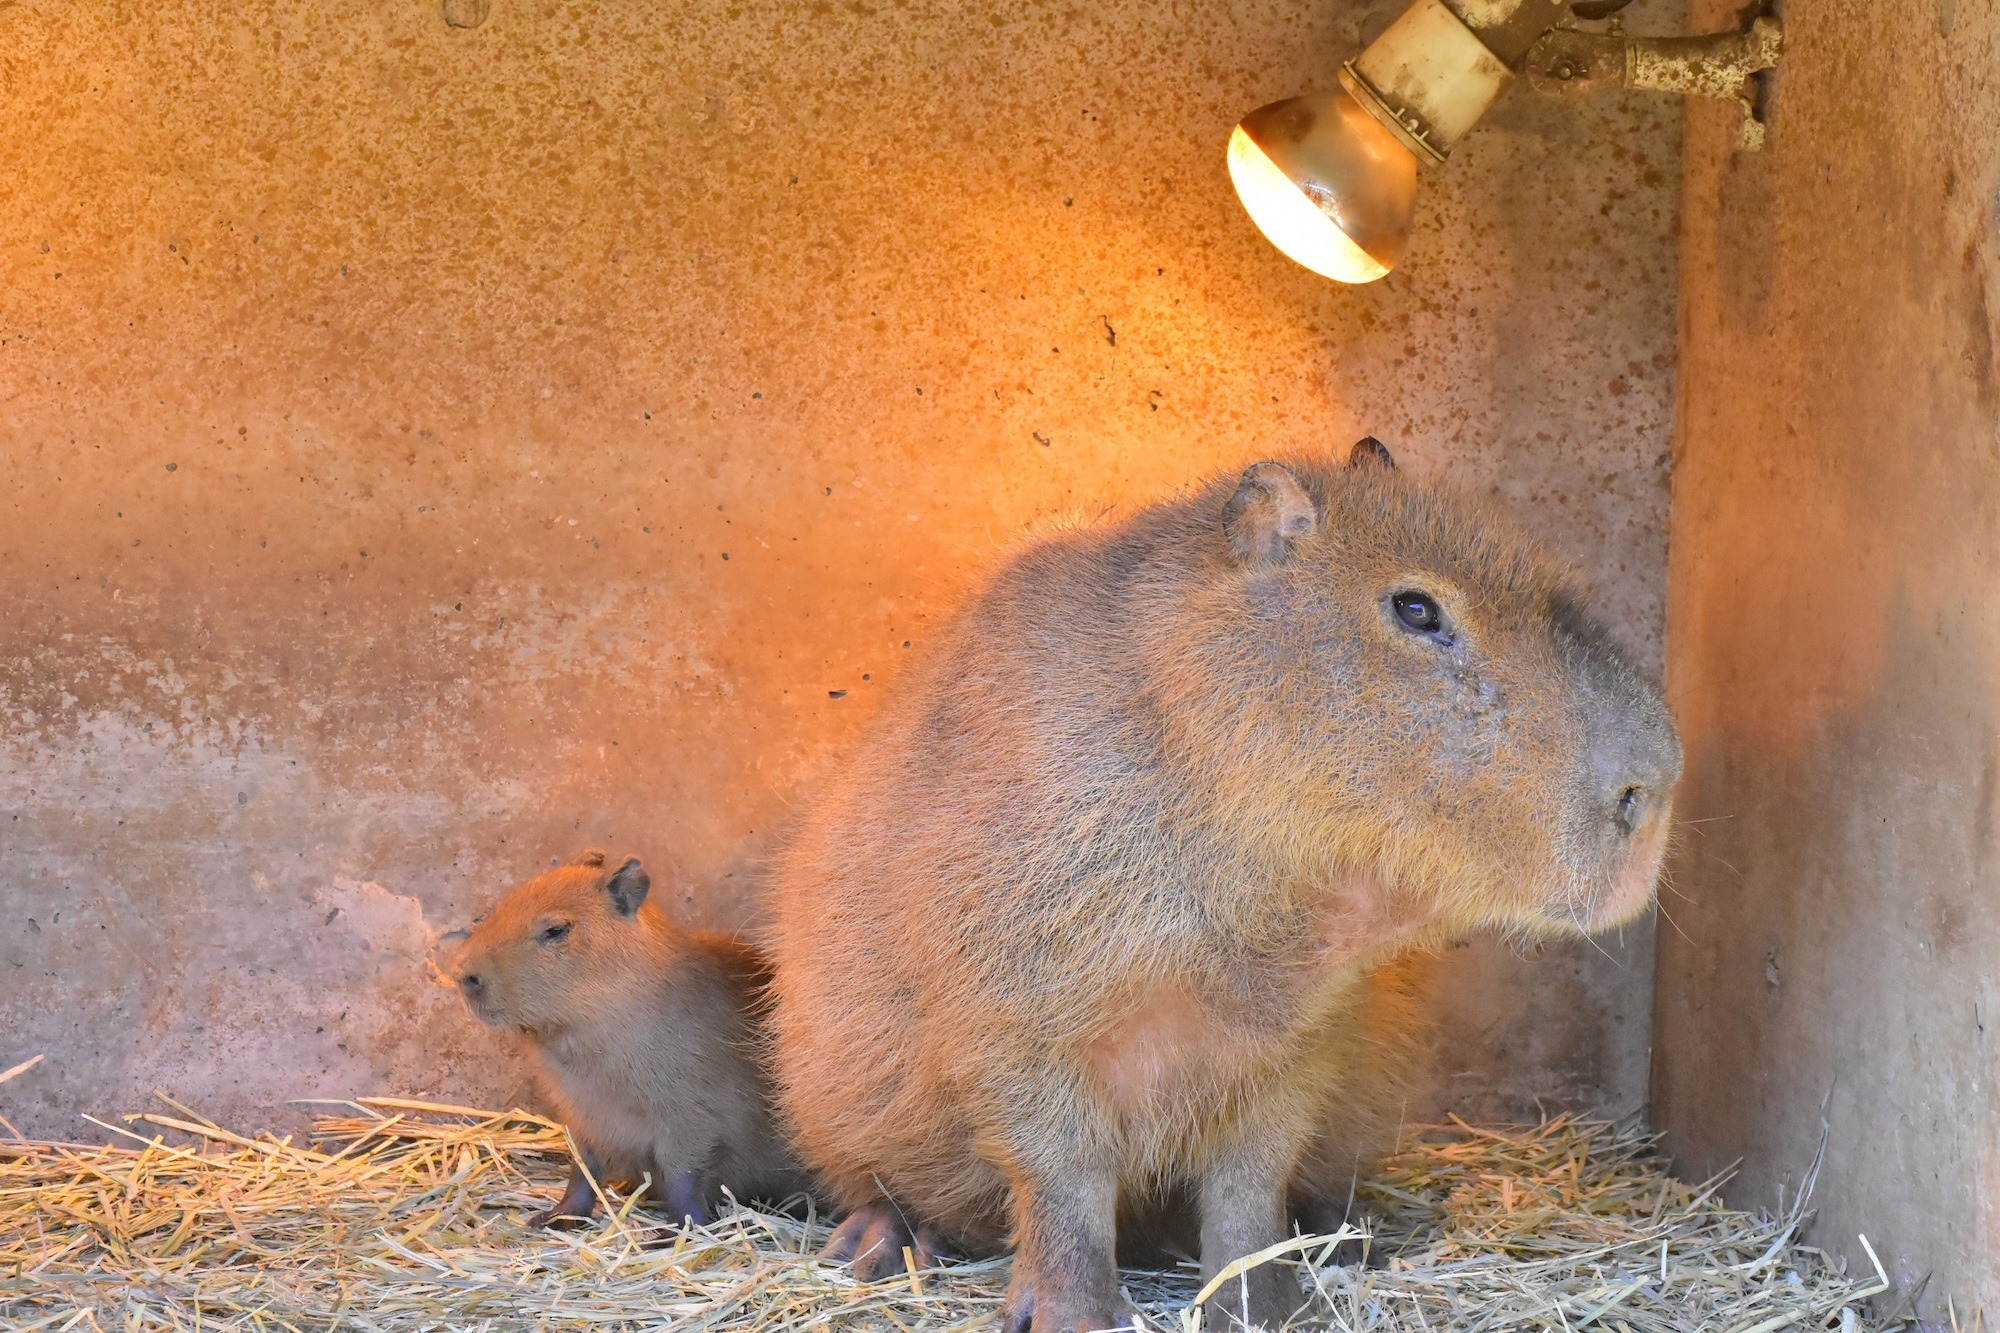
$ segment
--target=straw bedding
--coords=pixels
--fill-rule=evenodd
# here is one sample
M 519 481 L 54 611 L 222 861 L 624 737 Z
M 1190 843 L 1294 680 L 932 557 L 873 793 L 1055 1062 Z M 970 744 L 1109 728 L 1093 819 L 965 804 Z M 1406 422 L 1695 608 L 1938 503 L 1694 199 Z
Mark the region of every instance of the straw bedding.
M 575 1233 L 528 1232 L 523 1219 L 555 1197 L 571 1148 L 560 1125 L 519 1111 L 497 1113 L 382 1097 L 321 1105 L 310 1141 L 237 1135 L 164 1098 L 167 1110 L 100 1124 L 122 1146 L 0 1141 L 0 1322 L 19 1330 L 805 1329 L 900 1330 L 993 1327 L 1008 1273 L 1007 1260 L 951 1265 L 869 1286 L 814 1258 L 824 1222 L 739 1208 L 705 1229 L 684 1233 L 611 1193 L 607 1218 Z M 1780 1329 L 1882 1330 L 1863 1304 L 1888 1286 L 1878 1270 L 1856 1275 L 1798 1240 L 1805 1200 L 1778 1218 L 1730 1211 L 1718 1199 L 1719 1180 L 1691 1186 L 1666 1176 L 1653 1139 L 1635 1126 L 1559 1117 L 1530 1127 L 1476 1128 L 1456 1122 L 1414 1133 L 1361 1193 L 1373 1234 L 1336 1254 L 1330 1240 L 1302 1240 L 1267 1261 L 1294 1265 L 1310 1301 L 1295 1326 L 1372 1333 L 1457 1330 L 1776 1333 Z M 1198 1283 L 1186 1272 L 1125 1274 L 1126 1286 L 1148 1329 L 1192 1331 Z M 1373 1262 L 1340 1266 L 1364 1242 Z

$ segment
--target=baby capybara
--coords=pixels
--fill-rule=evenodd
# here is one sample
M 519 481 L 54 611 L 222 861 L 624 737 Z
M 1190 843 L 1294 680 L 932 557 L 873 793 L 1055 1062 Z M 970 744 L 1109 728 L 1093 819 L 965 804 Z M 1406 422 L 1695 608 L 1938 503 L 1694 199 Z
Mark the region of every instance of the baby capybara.
M 647 897 L 650 880 L 636 858 L 608 870 L 603 851 L 591 851 L 512 890 L 466 938 L 453 960 L 457 983 L 474 1015 L 491 1026 L 518 1029 L 533 1042 L 557 1113 L 570 1129 L 593 1176 L 635 1183 L 650 1174 L 652 1191 L 675 1217 L 706 1221 L 724 1188 L 740 1199 L 782 1200 L 805 1189 L 805 1178 L 773 1126 L 768 1083 L 759 1065 L 756 1005 L 769 975 L 761 956 L 729 936 L 679 929 Z M 530 1224 L 591 1216 L 598 1200 L 581 1167 L 574 1167 L 561 1199 Z
M 1644 911 L 1655 887 L 1681 755 L 1662 697 L 1615 645 L 1565 563 L 1466 504 L 1406 480 L 1371 440 L 1346 461 L 1266 462 L 1125 518 L 1032 539 L 1009 558 L 898 683 L 845 772 L 812 809 L 774 876 L 772 1037 L 781 1102 L 802 1155 L 853 1212 L 829 1252 L 900 1256 L 902 1243 L 1016 1247 L 1006 1325 L 1041 1333 L 1109 1327 L 1122 1319 L 1113 1259 L 1120 1206 L 1168 1181 L 1198 1200 L 1200 1264 L 1207 1275 L 1288 1235 L 1287 1187 L 1313 1160 L 1350 1050 L 1337 1028 L 1358 984 L 1396 955 L 1480 928 L 1526 937 L 1601 930 Z M 1300 1304 L 1286 1268 L 1264 1264 L 1221 1288 L 1215 1310 L 1275 1327 Z

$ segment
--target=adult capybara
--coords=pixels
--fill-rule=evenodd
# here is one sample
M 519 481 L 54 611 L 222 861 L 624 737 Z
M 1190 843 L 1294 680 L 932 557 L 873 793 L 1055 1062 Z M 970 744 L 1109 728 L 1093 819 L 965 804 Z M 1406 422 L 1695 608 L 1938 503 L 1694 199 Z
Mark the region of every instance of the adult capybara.
M 1535 543 L 1402 476 L 1370 440 L 1346 464 L 1269 462 L 1112 523 L 1045 536 L 1022 547 L 946 626 L 897 687 L 843 776 L 813 809 L 774 876 L 772 1037 L 781 1100 L 803 1157 L 854 1212 L 830 1252 L 899 1256 L 904 1238 L 1017 1247 L 1007 1324 L 1044 1333 L 1118 1323 L 1113 1234 L 1121 1200 L 1177 1180 L 1199 1199 L 1201 1262 L 1208 1274 L 1287 1235 L 1286 1189 L 1325 1118 L 1321 1090 L 1340 1086 L 1343 1042 L 1326 1034 L 1361 978 L 1398 953 L 1479 928 L 1525 937 L 1597 930 L 1633 918 L 1650 902 L 1666 837 L 1680 748 L 1659 693 L 1615 646 L 1568 567 Z M 1282 1270 L 1265 1264 L 1217 1294 L 1216 1307 L 1276 1325 L 1300 1303 Z
M 758 1005 L 769 974 L 762 957 L 730 936 L 678 929 L 647 897 L 650 880 L 636 858 L 608 870 L 604 853 L 594 850 L 511 891 L 465 940 L 452 961 L 457 983 L 474 1015 L 491 1026 L 519 1029 L 533 1041 L 551 1097 L 595 1177 L 635 1182 L 646 1176 L 674 1217 L 706 1221 L 725 1187 L 739 1198 L 784 1199 L 805 1189 L 806 1178 L 773 1126 L 769 1085 L 759 1062 Z M 595 1191 L 579 1165 L 556 1204 L 530 1221 L 539 1227 L 560 1218 L 588 1218 L 598 1205 Z

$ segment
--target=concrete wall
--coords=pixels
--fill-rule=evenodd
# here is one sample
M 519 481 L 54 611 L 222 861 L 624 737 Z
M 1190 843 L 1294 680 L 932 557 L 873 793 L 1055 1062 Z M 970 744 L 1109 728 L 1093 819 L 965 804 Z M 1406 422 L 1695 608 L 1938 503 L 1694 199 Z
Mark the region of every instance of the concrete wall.
M 49 1054 L 0 1104 L 27 1131 L 78 1133 L 75 1111 L 128 1108 L 157 1088 L 247 1124 L 282 1118 L 284 1098 L 393 1090 L 485 1101 L 521 1095 L 518 1072 L 424 975 L 425 947 L 538 866 L 592 842 L 647 858 L 662 893 L 690 917 L 739 920 L 772 842 L 934 622 L 1022 525 L 1040 516 L 1140 501 L 1292 443 L 1380 434 L 1414 471 L 1493 493 L 1602 574 L 1613 615 L 1649 659 L 1659 656 L 1671 398 L 1679 108 L 1618 98 L 1581 109 L 1514 98 L 1426 188 L 1408 268 L 1378 287 L 1344 291 L 1293 267 L 1257 238 L 1229 195 L 1222 150 L 1233 118 L 1267 99 L 1331 83 L 1335 61 L 1398 8 L 1284 1 L 815 4 L 495 0 L 478 26 L 449 26 L 439 0 L 292 0 L 271 4 L 19 0 L 0 13 L 0 464 L 0 1060 Z M 1650 940 L 1643 930 L 1522 960 L 1482 944 L 1440 962 L 1433 1003 L 1449 1024 L 1445 1093 L 1475 1116 L 1562 1102 L 1629 1107 L 1643 1099 Z
M 1689 116 L 1683 262 L 1681 413 L 1674 492 L 1670 686 L 1688 750 L 1684 837 L 1660 935 L 1655 1108 L 1671 1147 L 1694 1175 L 1746 1158 L 1734 1203 L 1773 1204 L 1811 1163 L 1825 1115 L 1830 1146 L 1818 1193 L 1820 1240 L 1865 1263 L 1855 1235 L 1865 1230 L 1904 1284 L 1933 1272 L 1924 1309 L 1942 1321 L 1948 1294 L 1965 1321 L 1982 1301 L 1989 1326 L 2000 1311 L 2000 868 L 2000 371 L 1993 342 L 1999 301 L 2000 17 L 1990 4 L 1852 2 L 1787 6 L 1788 50 L 1776 83 L 1770 151 L 1736 155 L 1727 114 L 1706 108 Z

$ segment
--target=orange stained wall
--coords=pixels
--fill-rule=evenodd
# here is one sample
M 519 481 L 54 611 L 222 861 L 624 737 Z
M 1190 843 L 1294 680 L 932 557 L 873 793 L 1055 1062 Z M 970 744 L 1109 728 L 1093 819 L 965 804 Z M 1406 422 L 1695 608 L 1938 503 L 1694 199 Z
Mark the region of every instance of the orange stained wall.
M 659 893 L 690 919 L 742 921 L 773 843 L 937 621 L 1026 523 L 1146 501 L 1279 449 L 1378 434 L 1412 471 L 1490 495 L 1585 562 L 1637 651 L 1658 661 L 1672 396 L 1679 108 L 1662 99 L 1553 106 L 1518 92 L 1425 188 L 1407 267 L 1376 287 L 1338 289 L 1261 243 L 1229 195 L 1222 149 L 1235 116 L 1271 98 L 1330 85 L 1337 61 L 1394 15 L 1394 3 L 880 0 L 654 3 L 615 0 L 17 1 L 0 13 L 0 625 L 0 1060 L 49 1053 L 4 1099 L 23 1129 L 65 1135 L 158 1089 L 247 1124 L 284 1119 L 284 1098 L 395 1090 L 475 1101 L 521 1097 L 520 1070 L 428 977 L 426 949 L 536 868 L 592 843 L 646 858 Z M 1430 1001 L 1449 1026 L 1440 1095 L 1473 1115 L 1563 1102 L 1626 1108 L 1644 1099 L 1650 935 L 1520 957 L 1483 943 L 1441 961 Z M 1674 7 L 1641 0 L 1633 26 L 1674 27 Z

